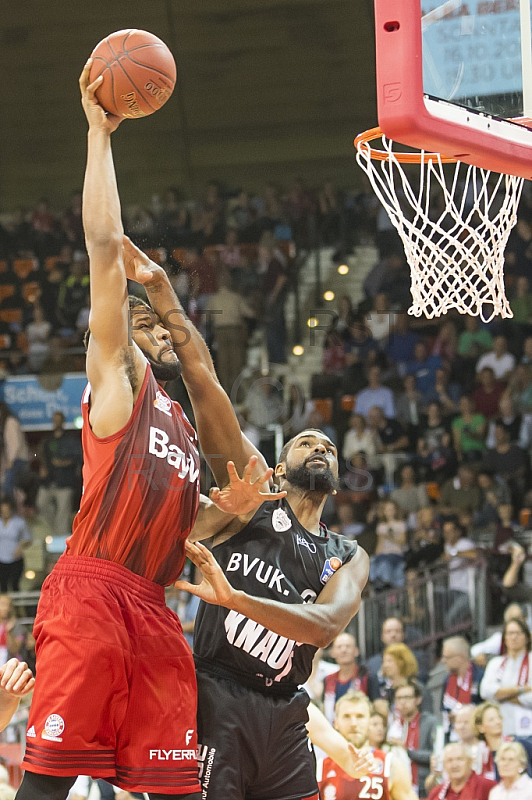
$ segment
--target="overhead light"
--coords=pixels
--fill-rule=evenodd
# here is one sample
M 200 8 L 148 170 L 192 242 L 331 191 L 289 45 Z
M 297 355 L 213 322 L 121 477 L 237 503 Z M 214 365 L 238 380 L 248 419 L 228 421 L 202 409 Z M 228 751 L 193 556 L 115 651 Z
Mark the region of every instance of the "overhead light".
M 326 290 L 328 291 L 325 291 L 323 296 L 325 300 L 330 302 L 330 301 L 334 300 L 335 296 L 334 292 L 330 290 Z
M 309 328 L 313 328 L 317 327 L 318 323 L 318 322 L 317 318 L 313 317 L 310 317 L 307 321 L 307 325 Z
M 349 269 L 348 265 L 344 264 L 342 264 L 338 266 L 337 270 L 340 275 L 344 275 L 348 274 L 349 270 Z
M 83 425 L 83 417 L 81 416 L 77 416 L 74 420 L 74 425 L 76 429 L 82 429 Z
M 295 356 L 299 356 L 303 355 L 304 351 L 304 349 L 302 345 L 295 345 L 292 351 Z
M 50 534 L 49 536 L 46 536 L 45 541 L 46 544 L 52 544 L 53 540 L 53 538 Z
M 36 576 L 35 572 L 33 570 L 29 570 L 25 572 L 25 578 L 29 580 L 34 580 Z

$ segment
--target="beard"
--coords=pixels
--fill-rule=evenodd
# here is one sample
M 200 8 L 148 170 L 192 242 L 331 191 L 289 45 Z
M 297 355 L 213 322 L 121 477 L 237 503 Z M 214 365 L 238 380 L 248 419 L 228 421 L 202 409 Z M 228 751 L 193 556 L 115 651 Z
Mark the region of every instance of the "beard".
M 310 456 L 299 467 L 286 467 L 286 480 L 293 486 L 299 489 L 328 495 L 338 488 L 338 482 L 329 467 L 316 470 L 312 470 L 308 468 L 307 464 L 314 456 Z
M 181 375 L 182 367 L 180 362 L 176 357 L 175 361 L 167 362 L 162 360 L 161 356 L 154 358 L 144 351 L 142 351 L 151 366 L 153 374 L 157 382 L 166 382 L 178 379 Z

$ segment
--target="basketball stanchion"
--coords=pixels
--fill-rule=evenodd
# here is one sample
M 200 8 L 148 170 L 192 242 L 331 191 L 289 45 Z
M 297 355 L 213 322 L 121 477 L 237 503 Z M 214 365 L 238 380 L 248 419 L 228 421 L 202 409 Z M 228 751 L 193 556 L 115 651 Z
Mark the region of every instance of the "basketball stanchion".
M 513 316 L 505 294 L 504 279 L 504 251 L 511 231 L 517 221 L 517 212 L 524 181 L 520 176 L 502 174 L 462 163 L 454 158 L 422 150 L 415 152 L 398 151 L 394 142 L 383 135 L 381 129 L 377 127 L 358 135 L 355 140 L 357 162 L 367 175 L 376 194 L 386 210 L 402 241 L 411 276 L 412 305 L 408 312 L 417 317 L 424 315 L 429 319 L 440 316 L 453 309 L 462 314 L 478 315 L 486 323 L 498 315 L 506 319 Z M 371 144 L 377 140 L 381 143 L 376 147 Z

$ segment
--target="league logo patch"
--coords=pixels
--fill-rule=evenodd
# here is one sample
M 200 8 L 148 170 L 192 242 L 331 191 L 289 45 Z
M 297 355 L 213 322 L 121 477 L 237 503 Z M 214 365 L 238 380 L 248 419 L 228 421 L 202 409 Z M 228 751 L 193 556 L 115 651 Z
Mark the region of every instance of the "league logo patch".
M 61 734 L 64 731 L 65 725 L 63 718 L 57 714 L 50 714 L 45 721 L 44 729 L 40 738 L 52 741 L 62 742 Z
M 272 517 L 272 526 L 276 532 L 283 532 L 288 530 L 292 527 L 292 523 L 289 517 L 285 511 L 281 507 L 274 510 Z
M 336 557 L 332 557 L 326 560 L 320 578 L 320 583 L 326 584 L 330 577 L 343 565 L 340 559 Z
M 171 416 L 172 401 L 167 397 L 163 395 L 160 391 L 157 391 L 155 400 L 154 401 L 154 407 L 166 414 L 166 415 Z

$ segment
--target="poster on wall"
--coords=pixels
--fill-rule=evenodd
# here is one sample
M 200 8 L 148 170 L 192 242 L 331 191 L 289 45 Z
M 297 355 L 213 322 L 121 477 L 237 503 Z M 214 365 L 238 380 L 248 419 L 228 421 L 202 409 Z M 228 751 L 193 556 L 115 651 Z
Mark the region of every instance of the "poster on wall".
M 72 429 L 81 427 L 81 398 L 88 381 L 84 373 L 68 373 L 63 375 L 33 376 L 35 375 L 9 376 L 0 385 L 0 399 L 4 401 L 18 418 L 24 431 L 50 430 L 54 412 L 61 411 L 65 416 L 65 428 Z

